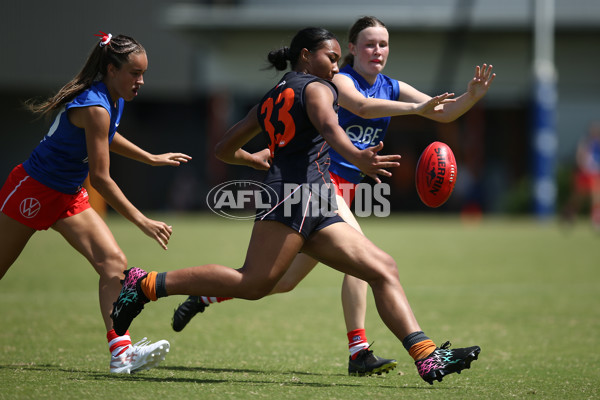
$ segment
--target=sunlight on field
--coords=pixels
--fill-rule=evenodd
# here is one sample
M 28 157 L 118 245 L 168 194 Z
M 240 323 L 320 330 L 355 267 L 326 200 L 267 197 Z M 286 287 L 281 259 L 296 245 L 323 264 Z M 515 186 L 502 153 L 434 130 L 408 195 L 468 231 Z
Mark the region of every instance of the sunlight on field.
M 600 372 L 597 333 L 600 329 L 600 271 L 598 267 L 600 237 L 582 221 L 569 229 L 528 219 L 483 219 L 476 224 L 463 222 L 456 216 L 394 216 L 359 220 L 366 235 L 396 259 L 402 283 L 422 328 L 438 345 L 449 339 L 455 348 L 476 344 L 482 347 L 480 359 L 461 375 L 454 375 L 431 387 L 420 380 L 408 354 L 379 319 L 371 296 L 366 324 L 368 336 L 378 355 L 397 358 L 399 367 L 387 376 L 359 379 L 346 376 L 347 345 L 340 301 L 341 274 L 320 264 L 293 292 L 253 302 L 237 300 L 211 306 L 179 334 L 170 328 L 171 312 L 183 298 L 175 296 L 150 304 L 132 326 L 132 339 L 169 339 L 172 351 L 160 368 L 127 377 L 108 375 L 109 354 L 97 303 L 97 279 L 90 266 L 55 232 L 38 233 L 0 284 L 3 323 L 0 374 L 3 387 L 0 398 L 89 398 L 158 396 L 166 398 L 309 398 L 314 399 L 395 398 L 523 398 L 534 394 L 544 399 L 597 398 Z M 241 267 L 253 223 L 227 220 L 207 214 L 154 216 L 173 224 L 174 234 L 166 252 L 126 221 L 110 215 L 108 222 L 131 265 L 161 271 L 210 262 Z

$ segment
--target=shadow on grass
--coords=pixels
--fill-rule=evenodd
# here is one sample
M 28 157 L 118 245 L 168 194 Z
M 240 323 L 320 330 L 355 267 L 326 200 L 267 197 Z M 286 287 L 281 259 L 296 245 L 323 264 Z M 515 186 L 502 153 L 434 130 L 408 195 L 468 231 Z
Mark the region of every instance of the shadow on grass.
M 78 375 L 78 379 L 85 379 L 85 375 L 93 380 L 130 381 L 142 382 L 216 384 L 247 384 L 282 385 L 308 387 L 363 387 L 362 381 L 366 379 L 378 379 L 378 388 L 399 389 L 431 389 L 431 387 L 384 384 L 383 377 L 363 377 L 357 378 L 339 374 L 324 374 L 295 371 L 284 371 L 257 369 L 229 368 L 216 368 L 173 366 L 157 367 L 151 371 L 158 372 L 172 371 L 185 373 L 214 374 L 224 373 L 234 375 L 228 375 L 227 379 L 218 379 L 206 377 L 196 378 L 171 376 L 167 377 L 153 375 L 148 371 L 130 374 L 114 374 L 97 372 L 83 369 L 69 368 L 51 364 L 11 364 L 7 365 L 0 365 L 0 370 L 6 370 L 15 369 L 36 372 L 54 372 Z M 335 377 L 337 381 L 330 383 L 302 381 L 295 376 L 313 376 L 319 378 Z M 249 378 L 244 379 L 244 374 L 271 376 L 273 380 L 260 380 Z M 338 380 L 344 378 L 353 379 L 357 383 L 342 382 Z M 282 379 L 276 379 L 278 375 Z M 436 387 L 441 389 L 444 387 Z
M 325 376 L 322 374 L 314 373 L 303 371 L 292 371 L 272 370 L 260 369 L 262 370 L 253 369 L 231 368 L 219 368 L 197 367 L 175 366 L 160 366 L 160 370 L 169 370 L 187 372 L 216 373 L 236 373 L 259 374 L 270 374 L 293 375 L 318 376 Z M 340 374 L 327 374 L 327 376 L 345 376 Z

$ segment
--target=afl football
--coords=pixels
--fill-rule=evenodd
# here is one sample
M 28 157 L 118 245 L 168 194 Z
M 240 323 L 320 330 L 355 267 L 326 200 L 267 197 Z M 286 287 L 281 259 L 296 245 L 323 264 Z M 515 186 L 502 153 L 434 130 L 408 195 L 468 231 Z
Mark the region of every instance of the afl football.
M 457 167 L 455 158 L 453 153 L 449 146 L 442 142 L 437 141 L 430 144 L 422 153 L 417 164 L 415 180 L 417 192 L 422 202 L 429 207 L 436 208 L 440 206 L 446 202 L 450 196 L 454 188 L 457 175 Z

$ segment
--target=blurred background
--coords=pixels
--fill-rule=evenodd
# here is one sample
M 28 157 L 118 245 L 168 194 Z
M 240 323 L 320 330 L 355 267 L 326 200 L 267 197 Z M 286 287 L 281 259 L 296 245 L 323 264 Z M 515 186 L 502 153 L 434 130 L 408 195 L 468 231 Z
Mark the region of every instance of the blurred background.
M 373 15 L 384 21 L 390 33 L 390 56 L 384 73 L 433 96 L 448 91 L 463 94 L 477 64 L 492 63 L 497 77 L 486 97 L 454 123 L 440 124 L 418 117 L 394 117 L 388 131 L 384 152 L 402 154 L 403 163 L 386 182 L 392 186 L 391 203 L 395 211 L 461 212 L 467 214 L 533 214 L 543 219 L 555 217 L 565 205 L 571 190 L 577 144 L 594 121 L 600 120 L 600 102 L 597 95 L 600 84 L 600 2 L 596 0 L 348 0 L 245 0 L 213 1 L 141 0 L 113 1 L 62 0 L 57 2 L 37 0 L 4 0 L 0 14 L 0 110 L 2 137 L 0 148 L 0 173 L 2 181 L 16 164 L 22 162 L 47 131 L 50 121 L 36 119 L 21 106 L 26 99 L 51 95 L 78 72 L 98 39 L 92 35 L 101 31 L 134 36 L 148 50 L 149 66 L 140 95 L 126 106 L 119 132 L 149 152 L 181 151 L 191 155 L 194 161 L 179 168 L 152 168 L 114 155 L 110 172 L 131 201 L 142 210 L 193 211 L 206 209 L 205 196 L 214 185 L 233 178 L 258 178 L 258 174 L 248 168 L 227 166 L 215 159 L 211 152 L 219 136 L 249 110 L 282 75 L 266 69 L 266 53 L 289 43 L 296 30 L 306 26 L 323 26 L 336 34 L 345 51 L 349 26 L 360 16 Z M 441 209 L 429 210 L 419 200 L 414 187 L 414 169 L 421 151 L 434 139 L 448 143 L 459 161 L 457 185 L 451 198 Z

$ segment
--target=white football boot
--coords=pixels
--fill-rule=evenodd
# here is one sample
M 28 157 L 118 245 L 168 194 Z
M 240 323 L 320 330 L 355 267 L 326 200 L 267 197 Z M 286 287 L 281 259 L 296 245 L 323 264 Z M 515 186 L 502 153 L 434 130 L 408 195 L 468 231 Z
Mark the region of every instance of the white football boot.
M 145 336 L 143 339 L 131 346 L 118 356 L 111 356 L 110 369 L 110 373 L 134 373 L 153 368 L 158 366 L 160 362 L 164 360 L 170 348 L 169 342 L 165 340 L 161 340 L 155 343 L 151 343 Z

